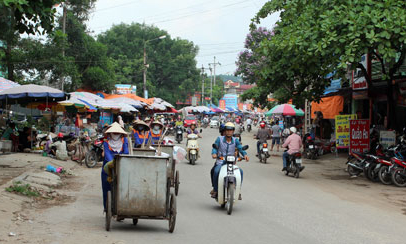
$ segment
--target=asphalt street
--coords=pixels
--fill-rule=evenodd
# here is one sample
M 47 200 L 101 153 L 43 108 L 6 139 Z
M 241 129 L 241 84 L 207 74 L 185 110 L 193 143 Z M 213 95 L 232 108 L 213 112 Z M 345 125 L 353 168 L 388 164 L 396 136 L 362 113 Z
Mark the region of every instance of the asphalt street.
M 184 162 L 179 163 L 177 167 L 180 171 L 181 186 L 177 199 L 178 211 L 175 233 L 168 233 L 168 221 L 156 220 L 140 220 L 137 226 L 133 226 L 130 218 L 120 222 L 112 221 L 111 232 L 106 232 L 104 228 L 104 217 L 102 211 L 102 199 L 100 181 L 100 169 L 83 169 L 79 183 L 84 185 L 76 195 L 76 202 L 42 211 L 35 221 L 40 225 L 31 227 L 36 234 L 32 239 L 32 243 L 110 243 L 261 243 L 301 243 L 305 244 L 328 243 L 369 243 L 406 243 L 406 234 L 404 230 L 406 218 L 402 213 L 384 205 L 370 204 L 371 198 L 361 193 L 354 200 L 340 192 L 336 186 L 329 187 L 335 182 L 317 176 L 309 169 L 304 170 L 299 179 L 285 176 L 281 171 L 282 165 L 281 157 L 273 156 L 266 165 L 259 162 L 255 157 L 255 141 L 252 137 L 254 132 L 243 134 L 242 142 L 249 145 L 248 153 L 250 157 L 250 162 L 238 162 L 244 172 L 244 181 L 242 189 L 243 200 L 236 203 L 231 217 L 208 195 L 211 189 L 209 173 L 214 162 L 210 157 L 211 147 L 219 132 L 214 129 L 204 129 L 202 134 L 203 138 L 199 140 L 202 156 L 194 166 Z

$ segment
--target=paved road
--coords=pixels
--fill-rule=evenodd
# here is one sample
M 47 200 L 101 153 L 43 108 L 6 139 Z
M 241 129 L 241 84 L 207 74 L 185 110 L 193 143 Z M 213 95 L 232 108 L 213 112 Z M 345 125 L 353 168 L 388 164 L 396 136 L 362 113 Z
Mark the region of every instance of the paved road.
M 353 197 L 346 194 L 346 189 L 340 189 L 337 182 L 313 175 L 310 167 L 304 171 L 299 179 L 288 177 L 281 173 L 281 157 L 272 157 L 268 165 L 260 164 L 255 157 L 255 142 L 252 138 L 253 133 L 243 135 L 243 144 L 248 143 L 252 147 L 248 150 L 251 162 L 241 161 L 240 166 L 244 169 L 243 200 L 236 204 L 232 215 L 228 216 L 209 195 L 211 188 L 209 173 L 213 161 L 210 157 L 211 145 L 218 134 L 215 129 L 206 129 L 200 141 L 202 156 L 194 167 L 183 162 L 178 165 L 181 181 L 180 192 L 178 198 L 178 213 L 176 227 L 174 234 L 168 233 L 168 221 L 140 220 L 138 226 L 132 226 L 130 220 L 119 222 L 113 221 L 110 233 L 104 230 L 100 184 L 100 169 L 86 169 L 82 171 L 84 188 L 77 195 L 77 201 L 67 206 L 55 207 L 43 212 L 35 220 L 40 225 L 28 227 L 27 231 L 33 231 L 36 237 L 31 239 L 32 243 L 106 243 L 255 243 L 357 243 L 406 243 L 406 234 L 404 230 L 406 218 L 401 212 L 386 207 L 384 203 L 372 204 L 373 198 L 361 192 Z M 352 185 L 343 185 L 344 188 Z

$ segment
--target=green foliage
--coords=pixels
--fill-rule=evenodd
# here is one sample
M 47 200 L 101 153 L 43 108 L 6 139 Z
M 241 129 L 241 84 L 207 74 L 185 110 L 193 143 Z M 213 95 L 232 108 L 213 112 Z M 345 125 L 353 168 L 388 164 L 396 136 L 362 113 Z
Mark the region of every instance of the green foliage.
M 14 67 L 15 59 L 14 61 L 13 51 L 19 38 L 19 34 L 42 34 L 51 33 L 54 26 L 55 10 L 53 6 L 61 1 L 54 0 L 38 1 L 14 0 L 0 0 L 0 41 L 3 45 L 0 48 L 0 63 L 3 71 L 7 70 L 9 80 L 14 80 Z
M 224 83 L 225 82 L 229 80 L 230 80 L 234 82 L 242 82 L 242 81 L 241 77 L 236 76 L 232 75 L 218 75 L 217 77 L 221 79 Z
M 31 188 L 32 187 L 28 184 L 21 184 L 23 183 L 19 181 L 15 181 L 12 186 L 5 188 L 6 191 L 10 192 L 14 192 L 18 194 L 24 195 L 30 197 L 38 197 L 40 196 L 39 192 Z
M 406 32 L 403 27 L 406 22 L 406 2 L 402 0 L 389 0 L 385 1 L 371 0 L 364 1 L 354 0 L 345 1 L 337 0 L 312 0 L 308 1 L 294 0 L 290 1 L 274 0 L 266 3 L 253 20 L 257 23 L 272 13 L 280 12 L 280 19 L 274 28 L 275 36 L 270 40 L 263 40 L 256 51 L 266 56 L 267 65 L 256 72 L 262 77 L 259 83 L 269 83 L 270 91 L 273 92 L 282 86 L 292 94 L 314 100 L 319 100 L 326 86 L 330 84 L 330 80 L 322 78 L 335 70 L 335 78 L 339 77 L 344 78 L 348 68 L 364 68 L 358 62 L 363 54 L 370 53 L 374 59 L 378 59 L 382 65 L 383 79 L 387 81 L 388 86 L 389 114 L 394 114 L 393 93 L 391 81 L 398 72 L 400 66 L 404 61 L 406 53 Z M 371 89 L 372 85 L 370 78 L 366 77 Z M 251 28 L 256 28 L 254 23 Z
M 199 49 L 191 42 L 177 38 L 173 40 L 166 31 L 161 30 L 156 27 L 143 24 L 134 23 L 132 24 L 121 24 L 113 26 L 111 29 L 98 36 L 98 41 L 107 46 L 107 55 L 113 60 L 117 83 L 132 84 L 137 85 L 138 95 L 143 96 L 143 58 L 144 42 L 148 41 L 146 45 L 147 63 L 149 67 L 147 71 L 147 88 L 150 98 L 154 96 L 163 98 L 169 102 L 174 103 L 179 99 L 184 99 L 187 95 L 197 90 L 196 83 L 200 81 L 199 71 L 196 67 L 196 62 L 195 58 Z M 156 38 L 164 35 L 168 36 L 161 40 Z

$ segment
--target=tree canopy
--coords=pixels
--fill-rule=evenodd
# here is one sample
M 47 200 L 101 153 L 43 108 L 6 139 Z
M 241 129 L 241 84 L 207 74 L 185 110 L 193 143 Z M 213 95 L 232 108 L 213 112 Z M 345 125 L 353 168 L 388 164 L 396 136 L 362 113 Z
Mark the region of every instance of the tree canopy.
M 261 40 L 260 47 L 256 51 L 266 56 L 267 65 L 263 66 L 257 73 L 261 75 L 260 83 L 270 83 L 271 92 L 275 90 L 282 84 L 296 96 L 303 96 L 313 100 L 318 100 L 326 86 L 330 85 L 330 79 L 325 78 L 329 74 L 334 74 L 331 79 L 339 77 L 344 78 L 348 69 L 357 67 L 366 70 L 359 62 L 361 56 L 367 53 L 382 63 L 382 80 L 387 81 L 388 91 L 389 115 L 394 116 L 394 103 L 392 82 L 405 58 L 406 31 L 403 26 L 406 21 L 406 2 L 402 0 L 388 0 L 384 1 L 370 0 L 351 0 L 347 1 L 333 0 L 310 0 L 306 1 L 296 0 L 289 1 L 279 0 L 274 0 L 266 3 L 253 20 L 252 29 L 264 18 L 273 13 L 280 12 L 280 19 L 274 28 L 275 35 L 269 40 Z M 364 72 L 370 90 L 373 86 L 370 77 Z M 390 121 L 394 122 L 393 116 Z
M 196 67 L 196 62 L 195 58 L 198 52 L 198 48 L 192 42 L 178 38 L 173 39 L 167 32 L 156 27 L 137 23 L 131 24 L 121 24 L 113 26 L 112 28 L 98 36 L 98 41 L 107 46 L 107 54 L 115 63 L 114 68 L 116 76 L 116 82 L 121 83 L 137 85 L 138 94 L 142 96 L 143 84 L 143 54 L 144 44 L 147 40 L 146 49 L 147 63 L 149 66 L 147 70 L 147 89 L 150 96 L 160 97 L 170 102 L 175 103 L 178 99 L 186 97 L 188 93 L 197 90 L 200 78 L 199 71 Z M 156 39 L 163 35 L 167 37 L 163 39 Z

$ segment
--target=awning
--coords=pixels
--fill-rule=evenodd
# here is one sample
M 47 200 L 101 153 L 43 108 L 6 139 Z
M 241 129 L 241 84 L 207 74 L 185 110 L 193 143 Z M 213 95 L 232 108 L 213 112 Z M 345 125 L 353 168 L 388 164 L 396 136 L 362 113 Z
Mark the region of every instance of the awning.
M 321 99 L 320 103 L 312 102 L 311 105 L 311 116 L 314 120 L 315 116 L 314 112 L 319 111 L 321 111 L 324 119 L 335 119 L 335 116 L 341 114 L 339 113 L 343 111 L 344 105 L 344 98 L 341 96 L 333 96 L 329 97 L 325 97 Z

